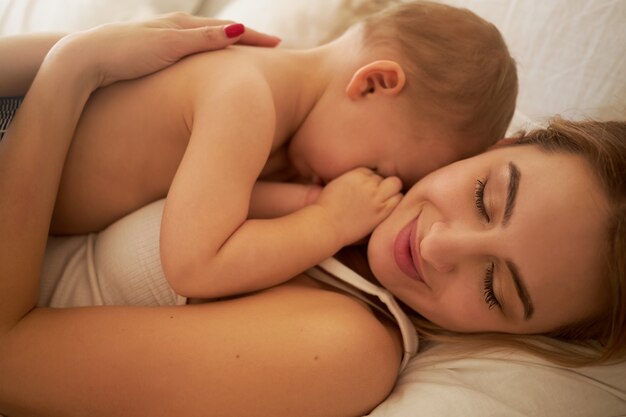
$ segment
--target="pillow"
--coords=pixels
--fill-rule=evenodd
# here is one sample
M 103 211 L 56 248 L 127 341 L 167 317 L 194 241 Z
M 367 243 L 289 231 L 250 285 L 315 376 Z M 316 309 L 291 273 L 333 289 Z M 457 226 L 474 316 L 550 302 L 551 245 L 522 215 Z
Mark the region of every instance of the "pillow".
M 452 416 L 475 417 L 609 417 L 626 415 L 626 360 L 616 365 L 587 367 L 572 369 L 560 367 L 526 353 L 509 351 L 476 354 L 470 357 L 460 357 L 452 351 L 452 346 L 440 345 L 428 352 L 419 354 L 408 365 L 390 396 L 371 413 L 369 417 L 443 417 Z
M 547 119 L 557 114 L 573 119 L 590 118 L 605 120 L 624 119 L 626 114 L 626 45 L 626 2 L 610 0 L 553 0 L 549 1 L 445 0 L 448 4 L 469 9 L 497 26 L 508 44 L 512 55 L 517 60 L 520 89 L 515 117 L 509 131 L 513 132 L 521 128 L 544 124 Z

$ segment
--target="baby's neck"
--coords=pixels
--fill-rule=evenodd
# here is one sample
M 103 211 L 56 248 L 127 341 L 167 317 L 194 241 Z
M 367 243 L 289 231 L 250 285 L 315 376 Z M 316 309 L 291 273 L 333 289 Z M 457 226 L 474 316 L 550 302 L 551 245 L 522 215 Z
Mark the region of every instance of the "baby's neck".
M 256 55 L 273 92 L 276 110 L 276 132 L 278 137 L 289 138 L 300 126 L 324 94 L 333 89 L 345 89 L 355 68 L 359 41 L 356 36 L 347 34 L 332 42 L 316 48 L 299 50 L 287 49 L 280 49 L 270 50 L 259 48 L 246 48 L 248 53 Z

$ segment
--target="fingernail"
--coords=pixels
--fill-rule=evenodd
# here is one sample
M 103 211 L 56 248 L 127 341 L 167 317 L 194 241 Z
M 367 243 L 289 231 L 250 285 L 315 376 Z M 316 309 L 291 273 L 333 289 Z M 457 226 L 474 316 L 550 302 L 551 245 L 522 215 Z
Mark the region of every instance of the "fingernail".
M 224 27 L 224 31 L 227 37 L 229 38 L 233 38 L 239 36 L 244 33 L 245 29 L 244 25 L 240 23 L 234 23 L 228 25 Z

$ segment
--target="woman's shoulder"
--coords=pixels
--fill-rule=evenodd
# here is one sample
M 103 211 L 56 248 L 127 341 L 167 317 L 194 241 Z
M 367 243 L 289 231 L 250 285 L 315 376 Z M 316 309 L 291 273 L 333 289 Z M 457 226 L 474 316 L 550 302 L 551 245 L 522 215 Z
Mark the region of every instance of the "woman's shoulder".
M 245 415 L 252 403 L 261 415 L 364 415 L 385 399 L 395 384 L 400 357 L 393 335 L 369 309 L 347 295 L 327 290 L 299 278 L 286 284 L 245 296 L 190 306 L 148 308 L 128 307 L 100 307 L 66 310 L 63 320 L 50 320 L 59 313 L 52 309 L 42 309 L 29 320 L 26 330 L 11 333 L 10 342 L 1 346 L 2 382 L 11 381 L 12 391 L 4 395 L 8 398 L 26 388 L 18 381 L 30 381 L 36 372 L 45 402 L 71 401 L 65 393 L 81 392 L 88 380 L 91 387 L 103 387 L 102 394 L 72 405 L 78 410 L 106 409 L 111 402 L 106 389 L 114 383 L 131 401 L 115 404 L 124 414 L 133 415 L 139 406 L 148 414 L 161 412 L 175 403 L 180 415 L 203 415 L 209 407 L 217 415 Z M 63 392 L 49 389 L 59 377 L 54 370 L 43 374 L 37 363 L 58 363 L 58 369 L 73 369 Z M 37 352 L 37 357 L 21 354 L 34 340 L 46 340 L 46 352 Z M 74 343 L 55 334 L 81 334 L 80 343 Z
M 358 398 L 355 403 L 365 407 L 361 413 L 366 413 L 384 399 L 392 389 L 397 379 L 402 353 L 401 337 L 395 324 L 373 312 L 367 305 L 348 294 L 336 291 L 317 283 L 306 277 L 301 276 L 283 285 L 264 291 L 257 303 L 266 305 L 266 312 L 274 310 L 273 317 L 280 316 L 291 322 L 290 328 L 294 333 L 286 332 L 278 338 L 286 352 L 298 351 L 301 361 L 300 367 L 312 367 L 308 374 L 318 377 L 311 382 L 318 381 L 333 389 L 333 398 Z
M 210 357 L 231 370 L 227 375 L 245 392 L 260 390 L 259 382 L 269 378 L 271 383 L 263 399 L 272 404 L 282 403 L 282 410 L 300 410 L 289 415 L 364 415 L 385 399 L 393 388 L 397 379 L 401 356 L 400 340 L 391 323 L 373 313 L 366 305 L 349 295 L 331 290 L 305 277 L 300 276 L 284 284 L 251 294 L 182 308 L 176 317 L 180 320 L 177 328 L 180 333 L 187 329 L 203 329 L 207 335 L 220 335 L 219 348 L 213 338 L 205 339 L 196 335 L 178 338 L 177 349 L 209 350 L 201 356 Z M 198 370 L 205 376 L 209 370 Z M 207 328 L 207 321 L 211 324 L 212 330 Z M 210 362 L 196 366 L 202 368 Z
M 318 348 L 337 355 L 350 354 L 350 358 L 343 358 L 355 364 L 370 367 L 380 367 L 379 373 L 389 369 L 391 379 L 396 379 L 402 352 L 401 337 L 397 326 L 387 318 L 374 312 L 368 305 L 351 295 L 334 289 L 304 276 L 300 276 L 285 284 L 274 288 L 267 292 L 267 298 L 277 305 L 281 305 L 285 312 L 290 312 L 305 323 Z

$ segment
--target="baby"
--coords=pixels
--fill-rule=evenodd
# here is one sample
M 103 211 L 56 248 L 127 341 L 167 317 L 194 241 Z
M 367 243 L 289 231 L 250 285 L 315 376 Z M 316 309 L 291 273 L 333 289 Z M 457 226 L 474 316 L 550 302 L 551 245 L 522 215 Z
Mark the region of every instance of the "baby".
M 414 2 L 392 7 L 353 26 L 340 38 L 311 50 L 273 50 L 239 46 L 220 51 L 192 56 L 162 71 L 137 80 L 117 83 L 93 93 L 79 121 L 64 169 L 50 232 L 58 234 L 97 231 L 133 210 L 166 196 L 161 232 L 161 260 L 168 281 L 176 292 L 187 297 L 209 298 L 256 290 L 278 284 L 334 254 L 338 249 L 365 237 L 388 215 L 401 198 L 400 191 L 434 169 L 482 151 L 503 136 L 514 111 L 517 88 L 516 67 L 497 28 L 468 11 L 430 2 Z M 257 182 L 287 178 L 293 171 L 300 183 Z

